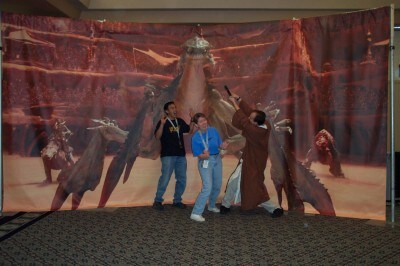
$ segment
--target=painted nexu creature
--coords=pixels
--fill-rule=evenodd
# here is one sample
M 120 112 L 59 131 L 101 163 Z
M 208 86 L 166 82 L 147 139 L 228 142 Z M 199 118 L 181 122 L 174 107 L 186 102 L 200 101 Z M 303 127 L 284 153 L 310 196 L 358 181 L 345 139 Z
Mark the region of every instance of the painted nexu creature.
M 311 146 L 308 152 L 305 159 L 304 164 L 307 168 L 311 167 L 312 162 L 318 161 L 324 164 L 328 164 L 330 166 L 329 171 L 333 176 L 338 177 L 344 177 L 344 174 L 341 168 L 340 158 L 339 153 L 336 147 L 334 138 L 327 130 L 323 129 L 317 133 L 314 138 Z

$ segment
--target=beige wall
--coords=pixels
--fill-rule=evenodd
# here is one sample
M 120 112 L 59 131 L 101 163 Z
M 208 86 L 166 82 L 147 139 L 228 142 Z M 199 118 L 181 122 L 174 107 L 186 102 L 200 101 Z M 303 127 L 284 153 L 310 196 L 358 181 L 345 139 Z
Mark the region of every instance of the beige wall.
M 244 0 L 171 0 L 167 1 L 163 0 L 93 0 L 80 0 L 79 3 L 84 6 L 81 13 L 80 18 L 95 19 L 102 19 L 134 22 L 175 23 L 218 23 L 268 21 L 285 19 L 311 17 L 342 13 L 387 6 L 397 1 L 389 0 L 364 0 L 360 1 L 342 0 L 283 0 Z M 400 11 L 399 6 L 394 6 L 397 8 L 395 17 L 396 24 L 400 24 Z
M 146 23 L 235 23 L 248 22 L 267 21 L 288 19 L 320 16 L 343 13 L 347 10 L 260 10 L 254 9 L 256 10 L 144 10 L 106 11 L 82 11 L 80 18 L 85 19 L 105 19 L 111 21 L 141 22 Z
M 247 10 L 233 9 L 231 10 L 127 10 L 105 11 L 100 10 L 82 11 L 79 18 L 84 19 L 92 19 L 101 20 L 105 19 L 111 21 L 137 22 L 148 23 L 237 23 L 279 20 L 297 18 L 301 18 L 321 16 L 344 13 L 349 11 L 336 9 L 334 10 L 267 10 L 259 9 Z M 395 15 L 395 24 L 400 26 L 400 10 L 396 10 Z
M 36 15 L 59 16 L 64 16 L 77 19 L 90 19 L 152 23 L 220 23 L 266 21 L 296 18 L 312 17 L 356 11 L 390 5 L 399 0 L 360 0 L 356 1 L 346 0 L 263 0 L 177 0 L 63 0 L 0 0 L 0 10 L 4 11 Z M 400 25 L 400 4 L 397 4 L 395 12 L 395 23 Z

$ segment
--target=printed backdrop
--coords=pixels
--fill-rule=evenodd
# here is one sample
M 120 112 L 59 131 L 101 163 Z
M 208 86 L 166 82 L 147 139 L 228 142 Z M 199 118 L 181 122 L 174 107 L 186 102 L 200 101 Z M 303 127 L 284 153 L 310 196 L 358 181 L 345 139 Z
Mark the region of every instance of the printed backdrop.
M 267 189 L 276 203 L 280 202 L 286 210 L 385 220 L 387 103 L 389 19 L 389 7 L 324 17 L 256 23 L 211 25 L 153 24 L 89 21 L 2 13 L 3 77 L 2 83 L 3 173 L 4 198 L 3 207 L 4 212 L 148 205 L 152 204 L 160 174 L 159 143 L 153 138 L 153 131 L 161 115 L 164 103 L 170 100 L 176 101 L 179 116 L 188 121 L 190 108 L 205 113 L 224 138 L 229 140 L 229 154 L 223 158 L 223 187 L 236 165 L 244 142 L 239 131 L 230 125 L 233 110 L 223 89 L 225 85 L 251 105 L 267 112 L 269 121 L 275 125 L 270 141 L 270 156 L 265 173 Z M 193 203 L 202 187 L 195 160 L 190 150 L 190 136 L 186 136 L 188 180 L 183 202 Z M 167 203 L 172 201 L 174 182 L 173 176 L 165 197 Z

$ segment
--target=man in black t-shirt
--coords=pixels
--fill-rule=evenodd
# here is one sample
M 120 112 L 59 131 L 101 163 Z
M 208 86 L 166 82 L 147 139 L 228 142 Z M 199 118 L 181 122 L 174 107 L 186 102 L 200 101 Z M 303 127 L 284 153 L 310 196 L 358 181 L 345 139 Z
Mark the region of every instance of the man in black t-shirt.
M 177 111 L 174 102 L 167 102 L 164 106 L 164 111 L 166 116 L 161 118 L 157 125 L 154 133 L 156 138 L 161 140 L 161 152 L 160 156 L 162 165 L 161 171 L 161 175 L 159 179 L 156 195 L 153 206 L 154 209 L 163 211 L 164 207 L 162 204 L 163 200 L 163 196 L 165 192 L 172 174 L 175 171 L 176 184 L 173 202 L 173 206 L 178 208 L 185 209 L 186 205 L 182 201 L 182 195 L 185 191 L 187 175 L 186 177 L 187 163 L 185 155 L 185 150 L 183 138 L 183 134 L 191 132 L 191 127 L 183 120 L 176 117 Z

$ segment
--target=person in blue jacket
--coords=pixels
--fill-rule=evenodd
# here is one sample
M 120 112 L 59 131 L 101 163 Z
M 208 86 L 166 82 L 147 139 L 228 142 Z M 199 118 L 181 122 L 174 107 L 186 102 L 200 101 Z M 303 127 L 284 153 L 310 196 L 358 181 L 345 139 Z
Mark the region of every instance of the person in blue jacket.
M 193 220 L 199 222 L 204 222 L 205 218 L 201 215 L 204 211 L 208 199 L 208 210 L 212 212 L 219 213 L 219 210 L 215 204 L 221 188 L 222 182 L 222 163 L 220 150 L 224 150 L 228 144 L 227 142 L 222 142 L 221 138 L 216 128 L 209 126 L 206 116 L 202 113 L 198 113 L 193 116 L 192 120 L 197 128 L 197 132 L 192 135 L 192 151 L 194 156 L 198 158 L 198 168 L 203 184 L 202 189 L 197 198 L 190 217 Z

